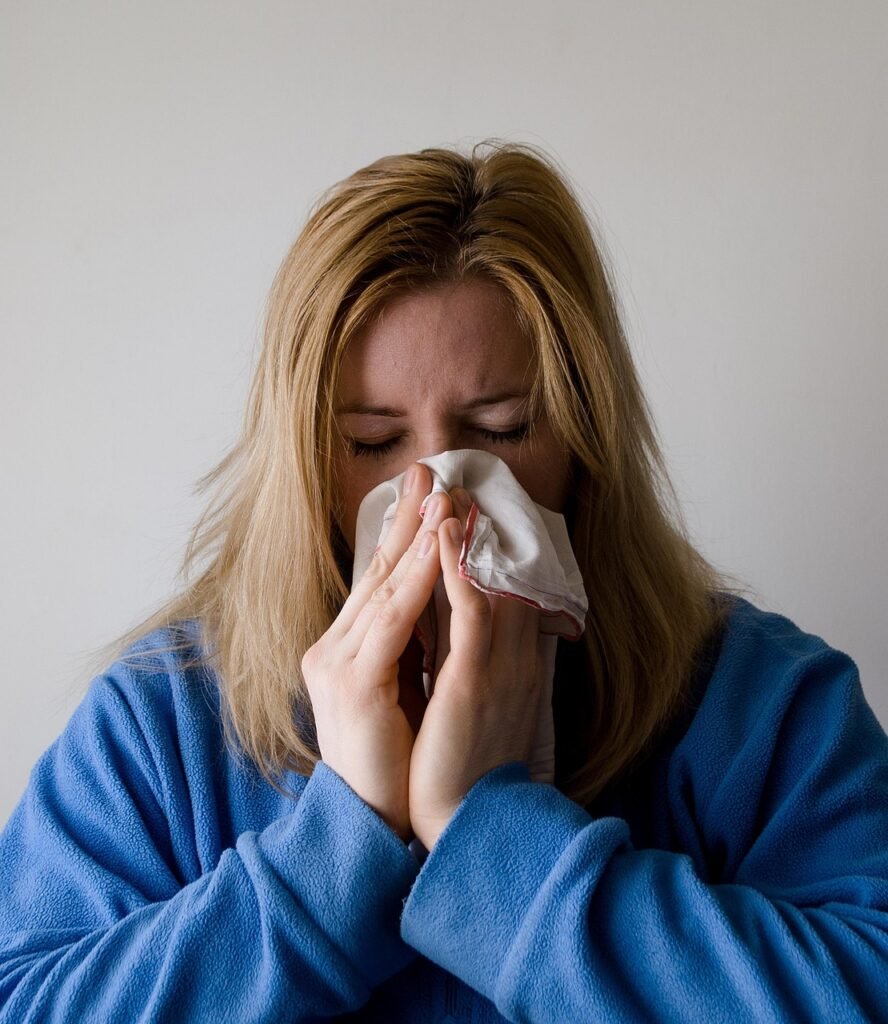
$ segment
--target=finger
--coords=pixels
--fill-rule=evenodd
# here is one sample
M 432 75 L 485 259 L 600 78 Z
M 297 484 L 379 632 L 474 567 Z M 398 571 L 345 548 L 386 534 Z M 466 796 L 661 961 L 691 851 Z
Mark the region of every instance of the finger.
M 534 606 L 529 606 L 513 595 L 506 594 L 501 597 L 491 595 L 490 601 L 492 612 L 491 651 L 502 647 L 512 652 L 523 645 L 533 654 L 529 643 L 535 644 L 539 628 L 538 613 Z M 474 499 L 464 487 L 455 487 L 450 491 L 454 504 L 454 513 L 460 520 L 464 532 L 466 527 L 466 523 L 473 505 L 480 511 Z
M 404 557 L 423 521 L 418 512 L 419 506 L 431 487 L 431 472 L 423 463 L 413 463 L 406 471 L 403 482 L 405 488 L 410 469 L 416 469 L 418 475 L 409 490 L 402 490 L 398 501 L 393 519 L 382 543 L 375 553 L 361 579 L 353 584 L 351 592 L 345 601 L 331 629 L 340 634 L 346 634 L 376 588 L 394 571 Z
M 502 650 L 508 652 L 523 651 L 531 657 L 535 656 L 534 650 L 539 632 L 539 609 L 527 600 L 512 594 L 505 594 L 496 598 L 493 603 L 493 613 L 491 647 L 492 651 Z
M 451 607 L 450 630 L 450 641 L 451 655 L 463 666 L 468 674 L 485 670 L 489 659 L 491 635 L 491 606 L 485 593 L 477 588 L 468 580 L 460 577 L 458 569 L 459 557 L 462 545 L 462 529 L 457 518 L 446 519 L 439 529 L 441 551 L 440 558 L 447 595 Z M 455 533 L 451 535 L 450 526 L 455 527 Z
M 448 495 L 435 495 L 435 500 L 429 503 L 422 526 L 415 534 L 413 540 L 397 565 L 385 579 L 380 580 L 368 597 L 342 640 L 347 650 L 356 654 L 376 620 L 390 602 L 397 601 L 397 611 L 405 615 L 412 614 L 409 625 L 411 630 L 430 597 L 440 570 L 437 553 L 437 539 L 425 558 L 420 559 L 418 553 L 426 534 L 435 534 L 438 525 L 450 512 Z M 408 585 L 408 593 L 398 596 L 404 585 Z M 417 601 L 421 601 L 418 607 L 414 608 Z
M 472 498 L 468 491 L 461 487 L 451 489 L 450 494 L 453 505 L 453 513 L 459 520 L 464 534 L 471 507 L 474 503 Z
M 424 530 L 411 547 L 417 553 L 409 563 L 401 578 L 388 577 L 374 593 L 343 642 L 354 652 L 354 662 L 360 676 L 362 667 L 366 668 L 368 678 L 381 666 L 389 667 L 396 664 L 404 652 L 413 633 L 414 625 L 428 601 L 440 570 L 437 532 L 433 529 Z

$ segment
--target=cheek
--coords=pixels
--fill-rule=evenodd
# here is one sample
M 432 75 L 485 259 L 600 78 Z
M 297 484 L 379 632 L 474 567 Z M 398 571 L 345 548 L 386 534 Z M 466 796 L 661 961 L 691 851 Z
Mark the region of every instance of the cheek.
M 340 529 L 353 553 L 358 511 L 363 499 L 374 487 L 396 475 L 400 470 L 394 468 L 389 470 L 373 463 L 367 465 L 365 460 L 349 457 L 344 459 L 337 465 L 336 482 L 336 502 L 335 513 Z
M 552 511 L 561 512 L 566 503 L 569 471 L 569 461 L 564 449 L 555 444 L 545 445 L 538 445 L 524 457 L 508 460 L 509 467 L 518 482 L 534 502 Z

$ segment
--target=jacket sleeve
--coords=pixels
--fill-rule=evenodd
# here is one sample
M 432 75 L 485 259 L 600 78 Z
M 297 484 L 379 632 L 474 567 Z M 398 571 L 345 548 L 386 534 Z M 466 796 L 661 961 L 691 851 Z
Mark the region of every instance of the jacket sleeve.
M 524 761 L 497 766 L 473 785 L 426 859 L 405 906 L 400 929 L 407 942 L 491 1000 L 509 1021 L 542 1024 L 570 1021 L 671 1022 L 888 1021 L 888 738 L 864 697 L 854 661 L 830 647 L 811 657 L 749 717 L 749 728 L 735 740 L 685 837 L 687 850 L 703 843 L 711 863 L 721 865 L 715 881 L 690 852 L 634 848 L 626 820 L 616 817 L 595 817 L 551 786 L 530 781 Z M 668 800 L 695 799 L 718 758 L 715 731 L 698 757 L 697 773 L 675 771 Z
M 416 859 L 386 823 L 323 761 L 319 761 L 292 810 L 260 831 L 244 831 L 205 874 L 185 885 L 170 853 L 169 826 L 163 813 L 158 782 L 145 741 L 125 699 L 109 677 L 98 677 L 60 736 L 35 764 L 26 790 L 0 837 L 0 1023 L 125 1020 L 226 1021 L 310 1020 L 352 1011 L 367 1001 L 372 990 L 416 956 L 399 937 L 399 914 L 419 867 Z

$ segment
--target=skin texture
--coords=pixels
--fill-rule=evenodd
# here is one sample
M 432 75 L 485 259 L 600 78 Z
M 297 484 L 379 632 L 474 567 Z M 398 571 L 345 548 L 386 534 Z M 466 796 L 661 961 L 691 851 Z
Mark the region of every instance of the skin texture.
M 569 485 L 569 458 L 556 439 L 544 412 L 535 423 L 533 437 L 497 441 L 483 432 L 510 432 L 527 422 L 526 394 L 532 382 L 533 348 L 523 335 L 498 285 L 477 279 L 406 294 L 391 301 L 380 319 L 352 340 L 345 355 L 335 398 L 337 424 L 345 440 L 333 454 L 338 524 L 352 554 L 358 506 L 372 488 L 408 469 L 418 459 L 461 447 L 491 451 L 504 461 L 535 503 L 563 513 Z M 520 602 L 485 595 L 457 576 L 458 541 L 440 535 L 446 519 L 464 526 L 472 496 L 454 491 L 434 517 L 440 538 L 431 555 L 446 583 L 451 651 L 437 676 L 432 700 L 426 703 L 422 685 L 420 645 L 411 636 L 398 660 L 398 700 L 416 737 L 410 762 L 410 822 L 413 830 L 429 850 L 472 784 L 496 765 L 528 756 L 545 694 L 541 688 L 538 613 Z M 398 416 L 346 410 L 355 404 L 397 410 Z M 518 395 L 469 409 L 468 403 L 506 392 Z M 419 465 L 421 495 L 431 491 L 431 472 Z M 352 446 L 382 444 L 394 442 L 381 456 Z M 423 522 L 411 506 L 406 532 L 419 530 Z
M 495 442 L 478 430 L 508 431 L 525 421 L 524 402 L 519 398 L 462 412 L 461 407 L 472 400 L 506 391 L 527 392 L 532 382 L 532 344 L 521 332 L 499 286 L 487 280 L 477 279 L 400 296 L 387 305 L 382 320 L 352 339 L 344 359 L 335 399 L 337 408 L 355 402 L 391 407 L 406 415 L 396 418 L 352 413 L 336 415 L 343 436 L 372 444 L 398 439 L 385 457 L 353 454 L 344 447 L 335 454 L 335 475 L 341 508 L 340 528 L 353 554 L 358 505 L 373 487 L 405 471 L 412 462 L 454 448 L 476 448 L 491 451 L 504 461 L 534 501 L 554 511 L 563 511 L 568 483 L 568 458 L 556 439 L 544 413 L 537 422 L 534 440 Z

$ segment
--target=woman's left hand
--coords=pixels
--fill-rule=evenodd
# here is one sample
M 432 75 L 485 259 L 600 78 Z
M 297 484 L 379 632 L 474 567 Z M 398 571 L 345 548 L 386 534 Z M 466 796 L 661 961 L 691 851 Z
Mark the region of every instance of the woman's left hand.
M 438 548 L 450 610 L 450 651 L 439 672 L 412 751 L 409 772 L 409 815 L 414 833 L 429 851 L 469 790 L 487 771 L 513 760 L 529 761 L 538 735 L 541 698 L 551 692 L 544 679 L 544 643 L 552 638 L 540 637 L 538 610 L 516 599 L 486 594 L 458 576 L 458 562 L 467 510 L 455 502 L 458 518 L 447 519 L 438 526 Z

